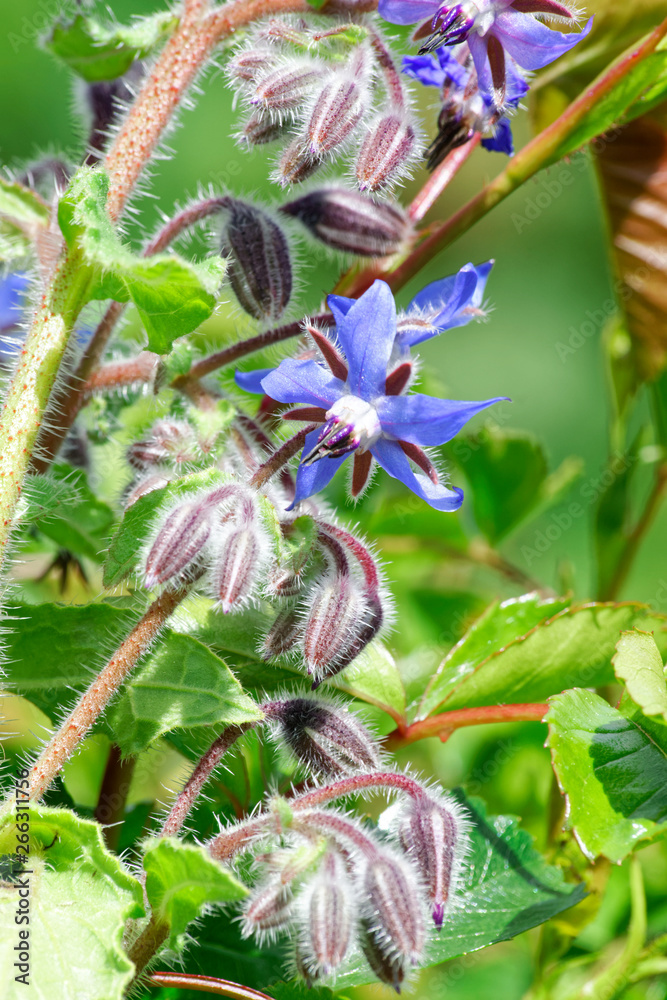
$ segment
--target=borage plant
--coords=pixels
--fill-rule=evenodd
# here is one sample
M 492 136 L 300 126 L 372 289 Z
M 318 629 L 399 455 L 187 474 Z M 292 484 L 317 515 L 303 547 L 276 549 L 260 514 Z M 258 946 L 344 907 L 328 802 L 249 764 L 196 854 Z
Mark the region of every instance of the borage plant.
M 2 554 L 7 730 L 0 850 L 2 997 L 115 1000 L 128 995 L 188 998 L 200 992 L 239 998 L 364 997 L 376 981 L 414 996 L 483 995 L 456 985 L 474 959 L 442 964 L 530 931 L 532 998 L 664 997 L 667 966 L 664 906 L 648 912 L 638 849 L 651 845 L 651 865 L 665 869 L 667 750 L 664 618 L 644 604 L 616 601 L 667 484 L 663 241 L 664 189 L 667 29 L 660 3 L 645 3 L 634 18 L 611 0 L 597 4 L 597 20 L 557 0 L 324 0 L 185 0 L 181 6 L 123 26 L 87 7 L 52 25 L 42 44 L 73 71 L 90 130 L 82 156 L 40 158 L 0 178 L 0 319 L 6 390 L 0 430 L 0 550 Z M 555 591 L 497 549 L 518 524 L 564 502 L 581 468 L 572 460 L 550 475 L 538 442 L 496 421 L 470 434 L 467 421 L 508 396 L 472 402 L 447 399 L 419 360 L 420 345 L 485 317 L 492 262 L 464 263 L 455 274 L 417 282 L 404 308 L 394 300 L 437 254 L 528 179 L 590 144 L 610 211 L 623 314 L 613 318 L 605 342 L 614 398 L 610 465 L 594 489 L 598 600 L 574 604 L 564 574 Z M 174 119 L 211 66 L 223 66 L 236 108 L 227 128 L 247 155 L 265 145 L 274 151 L 260 194 L 212 187 L 177 209 L 163 204 L 163 226 L 143 240 L 131 218 Z M 418 741 L 489 723 L 507 726 L 486 737 L 493 778 L 545 722 L 552 763 L 533 745 L 548 786 L 541 800 L 540 851 L 513 817 L 487 815 L 474 767 L 462 772 L 467 788 L 443 789 L 433 743 L 403 752 Z M 420 633 L 416 601 L 422 557 L 434 576 L 453 563 L 497 574 L 498 600 L 479 617 L 485 586 L 439 623 L 435 653 Z M 503 170 L 448 220 L 437 217 L 442 193 L 479 145 L 510 157 Z M 543 129 L 515 155 L 511 122 L 532 88 Z M 522 951 L 502 952 L 492 996 L 520 996 L 513 965 Z M 442 460 L 457 459 L 470 487 L 472 520 L 457 519 L 465 494 Z M 392 536 L 395 601 L 378 557 Z M 435 113 L 417 114 L 423 84 L 438 91 Z M 421 182 L 408 205 L 396 193 L 413 173 Z M 343 495 L 343 464 L 362 528 Z M 509 783 L 498 783 L 491 798 L 506 808 Z M 325 289 L 322 277 L 343 259 L 341 274 Z M 613 920 L 595 915 L 604 892 Z M 231 298 L 233 309 L 198 331 Z M 579 517 L 571 503 L 553 524 Z M 631 858 L 616 877 L 607 864 Z M 391 25 L 416 25 L 413 38 Z

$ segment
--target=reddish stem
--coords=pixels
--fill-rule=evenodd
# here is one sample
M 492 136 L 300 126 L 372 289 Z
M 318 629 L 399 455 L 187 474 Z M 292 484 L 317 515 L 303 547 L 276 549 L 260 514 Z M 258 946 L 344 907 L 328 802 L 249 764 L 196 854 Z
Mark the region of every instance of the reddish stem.
M 306 436 L 317 426 L 310 423 L 282 445 L 266 462 L 261 465 L 250 481 L 250 486 L 258 488 L 263 485 L 277 472 L 303 447 Z
M 272 1000 L 267 995 L 251 988 L 213 977 L 169 972 L 156 972 L 149 975 L 147 985 L 185 989 L 196 991 L 206 992 L 210 994 L 232 998 L 232 1000 Z
M 469 726 L 503 722 L 534 721 L 542 721 L 548 710 L 547 703 L 528 703 L 522 704 L 487 706 L 450 711 L 415 722 L 408 726 L 398 727 L 386 737 L 385 747 L 389 750 L 393 751 L 425 738 L 437 737 L 444 741 L 457 729 Z
M 435 170 L 413 200 L 408 209 L 408 216 L 413 223 L 419 222 L 427 213 L 472 154 L 481 141 L 481 134 L 477 133 L 467 143 L 453 150 L 449 154 Z

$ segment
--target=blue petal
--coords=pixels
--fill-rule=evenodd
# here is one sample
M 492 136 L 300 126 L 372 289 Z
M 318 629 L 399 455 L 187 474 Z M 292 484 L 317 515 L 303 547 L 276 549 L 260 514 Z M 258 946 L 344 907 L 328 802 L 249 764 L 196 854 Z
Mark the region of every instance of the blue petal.
M 355 302 L 337 328 L 337 336 L 348 363 L 348 392 L 369 401 L 384 392 L 387 369 L 396 335 L 396 311 L 394 299 L 389 286 L 381 280 L 376 280 L 370 288 Z
M 563 33 L 553 30 L 530 14 L 507 10 L 498 15 L 492 31 L 512 58 L 524 69 L 535 70 L 542 68 L 570 50 L 586 37 L 592 28 L 592 17 L 580 33 Z
M 412 77 L 425 86 L 434 86 L 439 88 L 443 87 L 447 78 L 447 74 L 434 61 L 430 55 L 423 56 L 407 56 L 402 59 L 402 72 Z
M 522 74 L 512 58 L 506 58 L 505 66 L 506 70 L 506 103 L 512 107 L 516 107 L 521 99 L 527 94 L 530 88 L 530 84 Z
M 430 338 L 443 331 L 467 324 L 476 317 L 472 310 L 478 309 L 481 305 L 487 281 L 494 262 L 493 260 L 476 267 L 471 263 L 467 264 L 456 274 L 432 283 L 427 286 L 414 298 L 408 307 L 407 315 L 419 311 L 435 329 L 429 330 L 411 330 L 399 333 L 397 339 L 401 347 L 410 347 Z
M 327 297 L 327 303 L 334 317 L 336 324 L 340 324 L 356 301 L 355 299 L 332 294 Z
M 395 24 L 408 25 L 433 17 L 436 13 L 440 5 L 440 0 L 380 0 L 378 7 L 378 12 L 383 19 Z
M 489 151 L 494 151 L 506 154 L 508 156 L 513 156 L 514 152 L 513 137 L 510 123 L 507 118 L 503 118 L 497 123 L 495 134 L 489 138 L 482 139 L 481 145 Z
M 338 379 L 331 375 L 329 371 L 313 360 L 304 360 L 286 359 L 275 369 L 268 372 L 261 381 L 262 390 L 272 398 L 283 403 L 311 405 L 328 409 L 342 395 L 346 393 L 345 385 Z
M 288 510 L 292 510 L 297 504 L 325 488 L 331 480 L 338 469 L 348 456 L 344 456 L 336 458 L 323 458 L 308 466 L 300 465 L 297 473 L 295 498 Z M 303 454 L 307 454 L 315 447 L 320 432 L 319 428 L 312 431 L 306 436 Z
M 17 272 L 8 274 L 4 279 L 0 279 L 0 329 L 17 327 L 21 320 L 21 311 L 24 306 L 24 295 L 29 283 L 28 275 Z
M 499 397 L 479 402 L 444 400 L 420 394 L 414 394 L 407 396 L 384 396 L 375 403 L 383 431 L 397 439 L 423 446 L 439 445 L 451 440 L 471 417 L 494 403 L 507 399 L 507 397 Z
M 449 80 L 462 89 L 466 87 L 470 76 L 470 71 L 464 67 L 455 54 L 461 50 L 461 46 L 456 46 L 452 48 L 443 46 L 436 50 L 436 55 L 441 68 L 446 74 Z
M 264 378 L 275 369 L 269 368 L 265 368 L 246 372 L 236 371 L 234 378 L 237 386 L 249 393 L 265 394 L 261 383 Z
M 400 446 L 395 442 L 380 438 L 370 450 L 378 462 L 390 476 L 401 481 L 418 496 L 434 508 L 441 511 L 455 511 L 461 506 L 463 499 L 463 491 L 458 488 L 451 490 L 441 484 L 435 484 L 425 475 L 413 472 L 408 460 Z

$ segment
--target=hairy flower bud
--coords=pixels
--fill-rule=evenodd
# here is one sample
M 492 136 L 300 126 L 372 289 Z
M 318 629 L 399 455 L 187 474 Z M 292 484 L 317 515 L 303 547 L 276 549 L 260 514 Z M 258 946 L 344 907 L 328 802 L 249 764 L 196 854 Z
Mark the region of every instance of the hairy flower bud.
M 145 574 L 145 586 L 149 588 L 159 583 L 163 583 L 175 577 L 187 568 L 199 554 L 208 540 L 211 532 L 211 520 L 212 508 L 204 499 L 180 505 L 170 513 L 159 532 L 146 559 Z
M 256 319 L 274 321 L 278 319 L 288 304 L 292 289 L 292 270 L 289 246 L 281 229 L 268 214 L 248 203 L 230 198 L 227 205 L 228 217 L 223 233 L 222 251 L 230 253 L 227 274 L 237 299 L 244 310 Z
M 291 887 L 279 878 L 271 878 L 269 881 L 254 891 L 247 901 L 243 915 L 242 933 L 245 938 L 257 933 L 271 935 L 276 933 L 288 925 L 292 917 L 292 911 L 294 896 Z
M 463 810 L 454 800 L 444 799 L 439 801 L 426 794 L 418 798 L 412 798 L 404 805 L 397 823 L 397 833 L 405 849 L 416 864 L 427 887 L 432 908 L 433 919 L 437 929 L 441 929 L 447 905 L 461 876 L 462 861 L 467 849 L 469 823 Z
M 397 993 L 401 993 L 401 987 L 405 979 L 406 971 L 406 963 L 404 957 L 393 950 L 387 948 L 382 936 L 375 928 L 369 918 L 362 918 L 360 922 L 360 945 L 372 971 L 379 980 L 392 987 Z
M 169 480 L 166 476 L 158 474 L 150 474 L 140 479 L 130 490 L 125 497 L 124 507 L 125 511 L 143 496 L 157 489 L 162 488 L 168 484 Z
M 249 103 L 280 114 L 292 111 L 301 106 L 316 83 L 322 77 L 323 67 L 316 60 L 300 59 L 283 62 L 258 79 L 255 90 Z
M 226 67 L 227 74 L 234 83 L 251 84 L 256 84 L 260 77 L 268 72 L 274 61 L 274 54 L 268 46 L 247 49 L 238 53 L 229 60 Z
M 303 646 L 309 674 L 314 675 L 313 690 L 325 679 L 336 674 L 351 662 L 347 654 L 357 635 L 366 629 L 368 609 L 363 593 L 349 574 L 336 572 L 315 588 L 305 620 Z
M 225 614 L 242 605 L 251 597 L 257 583 L 261 562 L 261 544 L 257 527 L 254 522 L 232 531 L 227 535 L 221 547 L 214 570 L 214 579 L 215 593 Z
M 413 125 L 403 113 L 392 111 L 379 116 L 372 122 L 358 155 L 356 166 L 356 176 L 361 190 L 376 191 L 384 187 L 402 171 L 409 162 L 414 152 L 416 143 L 416 133 Z
M 320 158 L 329 154 L 351 136 L 366 110 L 367 93 L 363 81 L 343 70 L 332 76 L 319 93 L 308 119 L 306 130 L 310 152 Z
M 321 157 L 310 150 L 301 136 L 297 136 L 286 148 L 278 163 L 275 176 L 276 181 L 282 186 L 301 183 L 308 178 L 320 168 L 323 162 Z
M 340 188 L 326 188 L 314 191 L 281 207 L 281 211 L 298 219 L 318 239 L 332 248 L 365 256 L 385 256 L 399 250 L 410 226 L 406 217 L 398 207 L 375 202 L 359 194 Z
M 293 649 L 301 636 L 303 628 L 303 623 L 297 608 L 293 607 L 281 610 L 263 641 L 261 649 L 263 658 L 268 659 L 282 656 Z
M 300 899 L 300 906 L 303 929 L 301 948 L 302 962 L 312 979 L 327 975 L 341 964 L 347 952 L 356 915 L 354 888 L 349 882 L 343 861 L 338 852 L 329 850 L 325 856 L 316 874 L 305 886 Z
M 375 931 L 379 942 L 383 942 L 387 952 L 394 951 L 412 966 L 418 963 L 422 955 L 425 942 L 425 930 L 422 905 L 420 896 L 421 888 L 414 869 L 402 858 L 386 850 L 368 859 L 361 880 L 361 897 L 364 901 L 365 914 Z
M 136 470 L 143 471 L 153 465 L 169 462 L 183 463 L 196 461 L 197 455 L 197 445 L 193 429 L 188 422 L 169 419 L 154 422 L 148 439 L 131 444 L 126 453 L 128 461 Z
M 273 117 L 262 109 L 257 109 L 252 114 L 237 137 L 238 144 L 257 145 L 264 145 L 277 140 L 285 135 L 288 127 L 287 123 Z
M 312 772 L 329 777 L 336 777 L 364 770 L 380 769 L 381 763 L 380 755 L 369 732 L 353 714 L 332 704 L 309 698 L 296 698 L 273 703 L 266 713 L 268 718 L 277 722 L 280 736 L 288 746 L 296 758 Z

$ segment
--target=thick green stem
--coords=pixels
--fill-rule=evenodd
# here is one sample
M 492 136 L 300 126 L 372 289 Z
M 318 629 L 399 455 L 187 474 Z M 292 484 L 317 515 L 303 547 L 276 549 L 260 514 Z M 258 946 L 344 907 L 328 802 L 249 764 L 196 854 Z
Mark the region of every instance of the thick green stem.
M 73 325 L 85 301 L 91 273 L 72 254 L 64 255 L 56 268 L 52 281 L 39 303 L 0 415 L 0 569 L 5 561 L 8 541 L 25 477 L 36 441 Z

